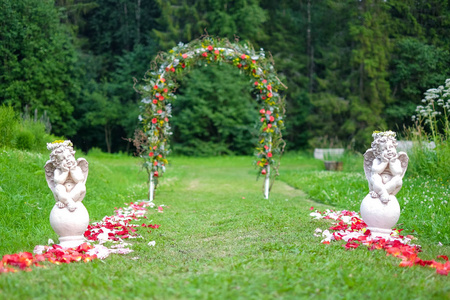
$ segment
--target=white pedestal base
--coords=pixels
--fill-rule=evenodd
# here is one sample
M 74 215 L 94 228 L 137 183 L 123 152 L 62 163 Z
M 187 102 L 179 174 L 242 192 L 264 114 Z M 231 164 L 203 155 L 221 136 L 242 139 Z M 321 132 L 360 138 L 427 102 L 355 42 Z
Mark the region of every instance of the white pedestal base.
M 55 205 L 52 210 L 50 214 L 50 223 L 53 229 L 59 236 L 60 246 L 69 248 L 78 246 L 85 242 L 84 233 L 86 230 L 89 223 L 89 215 L 87 210 L 82 202 L 75 202 L 76 208 L 72 213 L 66 207 L 60 208 Z
M 400 207 L 398 202 L 395 196 L 391 195 L 387 203 L 382 203 L 379 198 L 372 198 L 369 193 L 364 199 L 361 204 L 360 210 L 363 221 L 367 224 L 368 228 L 371 232 L 371 236 L 374 237 L 378 236 L 383 237 L 387 237 L 391 235 L 392 229 L 397 223 L 399 219 L 400 213 Z
M 369 229 L 371 233 L 370 235 L 372 238 L 379 237 L 386 239 L 387 239 L 391 236 L 392 230 L 390 229 L 385 229 L 373 227 L 367 227 L 368 231 Z

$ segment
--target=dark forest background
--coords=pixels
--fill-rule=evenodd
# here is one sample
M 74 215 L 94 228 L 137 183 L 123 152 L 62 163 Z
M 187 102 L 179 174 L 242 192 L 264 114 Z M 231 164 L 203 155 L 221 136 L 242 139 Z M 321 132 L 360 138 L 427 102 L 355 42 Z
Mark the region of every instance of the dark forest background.
M 140 95 L 133 90 L 133 77 L 141 79 L 159 51 L 167 51 L 180 42 L 186 43 L 207 33 L 211 36 L 250 41 L 255 47 L 271 51 L 279 77 L 289 87 L 286 92 L 287 112 L 285 139 L 290 151 L 310 147 L 349 146 L 357 150 L 368 146 L 373 130 L 389 129 L 402 132 L 404 127 L 411 125 L 411 118 L 426 89 L 441 85 L 450 73 L 450 6 L 448 1 L 432 0 L 277 0 L 146 0 L 55 0 L 0 0 L 0 104 L 11 105 L 17 112 L 36 111 L 49 117 L 53 134 L 69 138 L 84 152 L 95 146 L 109 152 L 133 151 L 133 146 L 123 138 L 131 138 L 138 124 Z M 258 111 L 251 97 L 249 79 L 239 74 L 238 70 L 228 66 L 194 69 L 181 80 L 174 107 L 172 148 L 178 153 L 194 155 L 208 155 L 228 153 L 248 154 L 252 152 L 252 130 Z

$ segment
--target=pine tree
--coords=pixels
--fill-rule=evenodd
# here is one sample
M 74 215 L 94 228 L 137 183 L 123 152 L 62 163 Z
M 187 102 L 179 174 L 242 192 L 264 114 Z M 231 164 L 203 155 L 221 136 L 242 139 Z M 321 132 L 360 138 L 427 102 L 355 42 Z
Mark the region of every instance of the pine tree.
M 403 126 L 408 126 L 412 124 L 411 118 L 416 107 L 421 101 L 423 93 L 431 86 L 439 86 L 450 72 L 449 38 L 450 30 L 449 18 L 450 8 L 447 1 L 401 1 L 389 1 L 390 8 L 389 12 L 391 17 L 390 22 L 391 36 L 394 46 L 390 64 L 390 81 L 394 102 L 387 106 L 385 113 L 390 128 L 402 130 Z
M 352 117 L 358 129 L 355 135 L 356 140 L 364 142 L 366 147 L 370 142 L 370 133 L 375 130 L 385 129 L 385 122 L 381 115 L 386 104 L 390 99 L 390 88 L 387 78 L 387 72 L 391 48 L 388 37 L 389 28 L 387 26 L 387 21 L 388 17 L 387 10 L 388 8 L 385 2 L 381 0 L 361 0 L 354 8 L 354 16 L 349 24 L 349 30 L 355 44 L 352 55 L 351 61 L 357 72 L 353 82 L 353 90 L 357 93 L 358 97 L 351 97 Z

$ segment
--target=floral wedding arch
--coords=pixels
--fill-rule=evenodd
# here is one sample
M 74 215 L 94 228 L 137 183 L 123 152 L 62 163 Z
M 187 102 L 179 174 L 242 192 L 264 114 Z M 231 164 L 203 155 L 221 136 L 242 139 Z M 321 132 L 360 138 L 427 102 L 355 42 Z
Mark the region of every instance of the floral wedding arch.
M 274 68 L 272 59 L 267 58 L 263 49 L 257 51 L 248 43 L 232 43 L 226 39 L 218 39 L 207 36 L 186 44 L 181 43 L 166 53 L 160 53 L 152 63 L 152 69 L 146 73 L 142 83 L 135 85 L 136 90 L 142 94 L 140 119 L 143 134 L 140 138 L 135 136 L 135 141 L 139 139 L 140 156 L 145 160 L 143 166 L 149 174 L 149 200 L 153 201 L 155 187 L 168 162 L 167 157 L 169 153 L 169 140 L 172 133 L 169 121 L 171 117 L 172 103 L 176 98 L 175 91 L 178 86 L 176 81 L 177 77 L 194 67 L 217 63 L 228 63 L 238 68 L 249 77 L 252 86 L 255 99 L 260 107 L 260 126 L 258 142 L 255 153 L 257 158 L 255 162 L 260 174 L 265 175 L 264 188 L 264 195 L 267 200 L 269 196 L 269 191 L 278 173 L 278 168 L 285 144 L 282 138 L 282 131 L 284 127 L 284 116 L 285 112 L 284 101 L 279 92 L 287 88 L 278 78 Z

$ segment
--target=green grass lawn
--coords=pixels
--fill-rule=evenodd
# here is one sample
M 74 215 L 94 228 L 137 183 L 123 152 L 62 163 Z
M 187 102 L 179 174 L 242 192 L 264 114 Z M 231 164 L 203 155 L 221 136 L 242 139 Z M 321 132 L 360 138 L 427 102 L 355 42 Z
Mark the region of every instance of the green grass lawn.
M 275 184 L 269 200 L 262 199 L 262 180 L 256 181 L 251 157 L 188 158 L 174 157 L 156 193 L 155 205 L 165 204 L 164 214 L 149 210 L 148 222 L 160 224 L 160 228 L 151 232 L 140 230 L 145 239 L 132 241 L 135 252 L 124 256 L 114 255 L 102 261 L 57 266 L 49 265 L 47 269 L 34 268 L 32 272 L 23 272 L 0 275 L 0 299 L 54 299 L 58 298 L 117 299 L 292 299 L 307 298 L 330 299 L 349 299 L 363 296 L 370 299 L 449 299 L 450 287 L 448 277 L 437 275 L 433 269 L 420 267 L 400 268 L 398 259 L 388 256 L 382 251 L 368 251 L 364 246 L 347 252 L 338 241 L 329 245 L 320 244 L 321 238 L 312 235 L 317 227 L 324 229 L 331 225 L 327 220 L 311 220 L 309 207 L 313 206 L 321 210 L 331 207 L 308 200 L 308 195 L 295 187 L 294 180 L 305 172 L 311 177 L 322 168 L 322 162 L 296 155 L 288 155 L 281 164 L 282 179 Z M 21 152 L 0 150 L 0 221 L 1 255 L 32 250 L 35 244 L 46 244 L 48 238 L 57 239 L 50 226 L 48 218 L 54 199 L 46 185 L 43 167 L 47 158 Z M 85 203 L 93 222 L 107 215 L 112 215 L 114 208 L 128 202 L 146 198 L 145 172 L 139 172 L 138 160 L 121 155 L 94 155 L 86 157 L 90 164 Z M 423 246 L 423 258 L 431 259 L 440 254 L 449 255 L 450 245 L 439 247 L 432 239 L 422 238 L 417 242 Z M 325 183 L 332 182 L 336 176 L 326 177 Z M 154 240 L 157 244 L 152 248 L 146 244 Z M 323 190 L 327 190 L 327 184 L 322 183 Z M 338 207 L 346 206 L 339 202 Z

